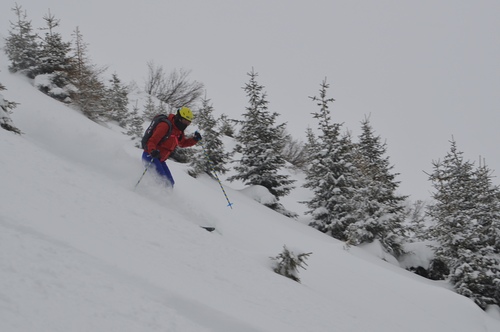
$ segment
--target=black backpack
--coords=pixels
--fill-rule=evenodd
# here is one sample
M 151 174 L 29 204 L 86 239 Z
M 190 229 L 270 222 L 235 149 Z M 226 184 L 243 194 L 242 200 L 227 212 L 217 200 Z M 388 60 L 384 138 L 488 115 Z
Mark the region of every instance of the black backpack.
M 172 124 L 167 115 L 163 114 L 157 114 L 153 119 L 151 123 L 147 129 L 146 130 L 141 141 L 141 145 L 144 150 L 147 150 L 147 143 L 151 136 L 152 136 L 153 132 L 157 125 L 161 122 L 165 122 L 168 124 L 169 128 L 167 134 L 161 139 L 159 143 L 161 143 L 170 137 L 172 129 Z

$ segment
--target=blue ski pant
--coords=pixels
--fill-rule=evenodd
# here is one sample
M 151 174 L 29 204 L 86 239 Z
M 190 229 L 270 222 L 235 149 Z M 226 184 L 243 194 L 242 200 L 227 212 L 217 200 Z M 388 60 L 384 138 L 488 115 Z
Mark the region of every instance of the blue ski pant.
M 153 165 L 155 166 L 156 172 L 160 175 L 161 179 L 165 180 L 165 181 L 167 185 L 173 187 L 175 183 L 175 182 L 171 173 L 165 161 L 163 161 L 163 162 L 158 159 L 153 159 Z M 151 162 L 152 158 L 148 153 L 144 151 L 142 157 L 142 159 L 147 166 L 150 162 Z

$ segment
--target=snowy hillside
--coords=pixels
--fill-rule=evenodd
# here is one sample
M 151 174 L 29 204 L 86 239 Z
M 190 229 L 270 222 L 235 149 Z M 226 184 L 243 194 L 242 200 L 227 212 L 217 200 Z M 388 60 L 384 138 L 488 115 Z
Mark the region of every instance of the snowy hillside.
M 9 74 L 2 59 L 0 81 L 9 89 L 3 93 L 7 99 L 20 103 L 12 115 L 15 125 L 25 133 L 21 136 L 0 129 L 0 186 L 0 331 L 72 332 L 77 331 L 146 331 L 305 332 L 358 331 L 495 332 L 500 330 L 498 313 L 485 313 L 467 298 L 457 295 L 441 284 L 421 278 L 379 258 L 370 250 L 357 248 L 345 249 L 342 243 L 296 221 L 284 217 L 254 201 L 246 191 L 233 190 L 230 183 L 224 186 L 235 208 L 229 209 L 218 184 L 206 176 L 196 179 L 188 177 L 186 166 L 169 162 L 176 181 L 176 189 L 168 192 L 147 175 L 135 191 L 134 186 L 144 169 L 140 161 L 141 151 L 133 147 L 128 137 L 93 123 L 78 113 L 38 92 L 26 78 Z M 273 273 L 270 259 L 281 252 L 284 244 L 296 253 L 312 252 L 306 270 L 300 272 L 301 284 Z M 295 202 L 304 199 L 305 191 L 298 188 L 285 202 L 287 208 L 295 212 L 304 209 Z M 216 226 L 216 231 L 210 234 L 197 225 Z

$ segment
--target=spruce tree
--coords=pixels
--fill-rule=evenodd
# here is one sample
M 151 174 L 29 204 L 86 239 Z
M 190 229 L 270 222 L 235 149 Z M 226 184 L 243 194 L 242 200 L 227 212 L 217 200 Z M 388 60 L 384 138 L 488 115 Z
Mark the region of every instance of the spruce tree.
M 106 109 L 105 117 L 110 120 L 115 121 L 119 124 L 120 127 L 125 128 L 129 120 L 130 115 L 128 109 L 128 90 L 121 82 L 116 73 L 113 73 L 111 81 L 110 79 L 111 86 L 106 89 L 106 98 L 104 102 Z
M 219 117 L 218 122 L 220 127 L 219 132 L 223 135 L 234 138 L 235 134 L 235 130 L 233 124 L 230 122 L 235 120 L 231 120 L 224 114 L 223 114 Z
M 376 136 L 368 118 L 362 120 L 362 131 L 359 137 L 359 141 L 355 147 L 355 162 L 360 173 L 360 185 L 357 192 L 359 196 L 354 200 L 358 202 L 358 214 L 356 222 L 348 226 L 348 242 L 353 244 L 370 243 L 377 238 L 387 251 L 397 256 L 402 255 L 402 240 L 404 233 L 402 225 L 405 216 L 403 202 L 407 198 L 396 194 L 399 182 L 394 179 L 397 174 L 390 172 L 393 168 L 389 161 L 389 157 L 385 156 L 386 152 L 386 143 L 382 142 L 380 136 Z
M 141 145 L 141 139 L 144 133 L 143 122 L 144 124 L 143 118 L 139 114 L 139 110 L 137 103 L 132 107 L 132 111 L 129 118 L 127 125 L 128 130 L 127 130 L 126 134 L 131 137 L 131 139 L 135 141 L 134 145 L 138 148 L 141 148 L 140 143 Z
M 268 104 L 266 93 L 263 91 L 264 87 L 257 82 L 257 78 L 258 74 L 253 70 L 247 74 L 250 78 L 249 82 L 245 85 L 244 89 L 249 99 L 249 106 L 247 106 L 242 127 L 236 138 L 238 143 L 235 151 L 241 152 L 241 158 L 235 168 L 237 174 L 229 178 L 229 181 L 241 180 L 247 185 L 261 185 L 268 189 L 270 193 L 278 199 L 286 195 L 293 189 L 292 185 L 294 181 L 287 175 L 280 174 L 279 172 L 285 165 L 285 161 L 282 155 L 282 151 L 284 146 L 285 124 L 275 125 L 279 113 L 271 113 L 268 109 Z
M 156 110 L 157 114 L 167 114 L 169 112 L 168 109 L 169 108 L 167 104 L 164 102 L 160 100 L 159 99 L 158 107 L 157 105 Z M 176 110 L 175 111 L 176 113 Z
M 306 253 L 296 254 L 285 246 L 283 246 L 283 251 L 275 257 L 271 257 L 272 261 L 276 261 L 274 271 L 278 274 L 282 275 L 295 281 L 300 283 L 300 278 L 298 277 L 299 271 L 299 267 L 305 270 L 307 265 L 305 261 L 313 252 Z
M 426 204 L 423 200 L 418 200 L 414 202 L 407 202 L 407 206 L 405 208 L 405 212 L 406 218 L 405 225 L 408 231 L 406 234 L 407 240 L 411 242 L 429 240 L 429 221 L 425 213 L 426 208 Z
M 457 258 L 459 248 L 465 246 L 464 239 L 470 236 L 474 230 L 472 228 L 472 216 L 469 212 L 474 209 L 474 196 L 471 190 L 473 183 L 473 164 L 468 161 L 464 161 L 462 152 L 458 151 L 456 143 L 452 140 L 450 150 L 442 161 L 433 162 L 433 172 L 428 176 L 435 190 L 432 196 L 434 200 L 433 204 L 429 205 L 428 210 L 429 216 L 435 220 L 436 224 L 431 230 L 431 235 L 440 243 L 440 247 L 436 248 L 436 254 L 438 257 L 442 256 L 444 261 L 452 268 L 454 263 L 453 260 Z
M 163 102 L 159 101 L 158 107 L 155 103 L 156 98 L 151 95 L 148 94 L 144 108 L 143 116 L 145 120 L 152 121 L 155 116 L 159 114 L 165 114 L 167 113 L 166 109 L 167 108 L 161 107 L 165 105 Z
M 59 26 L 60 21 L 53 16 L 50 11 L 42 18 L 45 20 L 47 27 L 40 30 L 46 30 L 45 36 L 40 43 L 40 56 L 38 68 L 38 74 L 47 74 L 51 85 L 37 85 L 40 90 L 54 98 L 64 101 L 69 95 L 68 91 L 70 82 L 70 76 L 73 70 L 72 60 L 70 55 L 71 49 L 71 42 L 63 42 L 61 35 L 54 30 Z
M 489 170 L 486 166 L 475 169 L 473 163 L 464 160 L 462 152 L 458 151 L 455 141 L 452 141 L 450 150 L 442 161 L 433 162 L 434 171 L 429 176 L 436 191 L 433 195 L 435 203 L 429 207 L 428 213 L 436 221 L 436 225 L 432 228 L 431 233 L 440 246 L 435 249 L 436 257 L 446 263 L 450 271 L 450 280 L 457 292 L 474 300 L 483 310 L 490 304 L 500 304 L 499 282 L 500 278 L 500 252 L 498 246 L 498 230 L 500 217 L 499 188 L 492 184 Z
M 473 299 L 481 308 L 486 309 L 488 305 L 500 305 L 500 252 L 497 247 L 500 222 L 500 211 L 499 188 L 493 185 L 491 179 L 491 171 L 484 164 L 473 172 L 473 185 L 470 189 L 474 197 L 474 208 L 470 211 L 472 223 L 471 230 L 464 239 L 464 247 L 458 249 L 458 256 L 451 272 L 450 279 L 458 293 Z
M 10 117 L 11 112 L 18 104 L 14 102 L 6 100 L 0 92 L 0 127 L 8 131 L 11 131 L 18 134 L 21 134 L 21 131 L 15 127 Z M 0 91 L 6 90 L 5 86 L 0 83 Z
M 40 52 L 37 40 L 38 36 L 33 31 L 31 21 L 27 20 L 27 13 L 16 3 L 15 7 L 11 9 L 15 14 L 17 18 L 16 22 L 10 22 L 11 28 L 5 44 L 5 51 L 10 61 L 9 70 L 12 72 L 18 72 L 22 73 L 30 78 L 34 78 L 38 72 Z
M 481 234 L 485 241 L 485 245 L 490 246 L 498 255 L 500 252 L 500 190 L 499 186 L 493 184 L 492 179 L 493 177 L 492 172 L 487 165 L 484 163 L 478 167 L 475 172 L 476 195 L 478 203 L 478 206 L 475 212 L 475 216 L 482 228 Z
M 194 177 L 198 176 L 200 174 L 205 173 L 215 178 L 214 172 L 218 174 L 224 174 L 228 171 L 226 165 L 230 157 L 229 153 L 225 152 L 224 145 L 217 130 L 217 122 L 213 116 L 214 107 L 210 104 L 210 100 L 205 97 L 202 101 L 202 107 L 198 112 L 194 122 L 200 129 L 203 135 L 203 149 L 197 149 L 193 157 L 189 174 Z
M 306 143 L 304 147 L 306 155 L 309 156 L 309 160 L 311 160 L 313 155 L 317 154 L 321 148 L 321 146 L 319 142 L 319 140 L 314 133 L 313 129 L 309 127 L 306 130 L 306 135 L 307 139 Z M 306 167 L 306 170 L 310 168 Z
M 356 221 L 356 203 L 354 199 L 359 175 L 354 162 L 354 146 L 349 135 L 341 136 L 341 124 L 332 122 L 329 108 L 329 104 L 333 102 L 334 98 L 327 98 L 327 90 L 329 86 L 325 79 L 322 83 L 319 97 L 309 97 L 319 105 L 319 111 L 312 113 L 314 118 L 318 119 L 320 132 L 317 143 L 313 143 L 313 135 L 309 132 L 309 138 L 307 148 L 310 153 L 310 165 L 306 172 L 306 179 L 305 188 L 310 188 L 313 192 L 313 198 L 305 203 L 309 209 L 306 213 L 312 215 L 311 226 L 340 240 L 347 241 L 346 231 L 347 227 Z
M 44 74 L 59 73 L 66 73 L 71 71 L 71 59 L 70 55 L 71 47 L 71 42 L 63 42 L 61 34 L 56 32 L 55 29 L 60 25 L 60 20 L 56 19 L 49 11 L 43 18 L 46 23 L 47 27 L 42 29 L 46 31 L 45 36 L 42 40 L 41 44 L 40 59 L 39 63 L 40 73 Z

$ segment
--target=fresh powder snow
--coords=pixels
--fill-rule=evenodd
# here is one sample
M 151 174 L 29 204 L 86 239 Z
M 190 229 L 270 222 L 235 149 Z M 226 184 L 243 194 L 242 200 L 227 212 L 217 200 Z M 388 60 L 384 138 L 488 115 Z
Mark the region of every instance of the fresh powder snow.
M 168 161 L 177 183 L 172 191 L 156 183 L 150 171 L 135 190 L 135 184 L 144 170 L 139 149 L 116 127 L 96 124 L 69 107 L 46 96 L 34 88 L 31 81 L 21 76 L 8 73 L 5 56 L 1 54 L 0 81 L 8 88 L 3 93 L 6 99 L 20 103 L 11 116 L 23 136 L 0 129 L 0 331 L 12 332 L 97 331 L 141 332 L 146 331 L 305 332 L 367 332 L 500 332 L 500 317 L 497 308 L 485 313 L 469 299 L 456 294 L 443 282 L 430 281 L 407 271 L 375 244 L 366 246 L 346 248 L 345 244 L 308 227 L 303 205 L 297 202 L 310 198 L 310 192 L 300 187 L 304 175 L 296 174 L 297 188 L 282 201 L 286 208 L 300 214 L 299 220 L 289 219 L 263 206 L 270 199 L 262 188 L 244 188 L 221 179 L 234 208 L 229 208 L 217 182 L 205 175 L 195 179 L 187 175 L 188 166 Z M 274 273 L 271 259 L 282 251 L 284 245 L 297 254 L 311 252 L 306 269 L 299 272 L 301 284 Z M 210 233 L 198 226 L 214 226 L 216 230 Z M 416 261 L 429 259 L 424 255 L 413 257 Z

